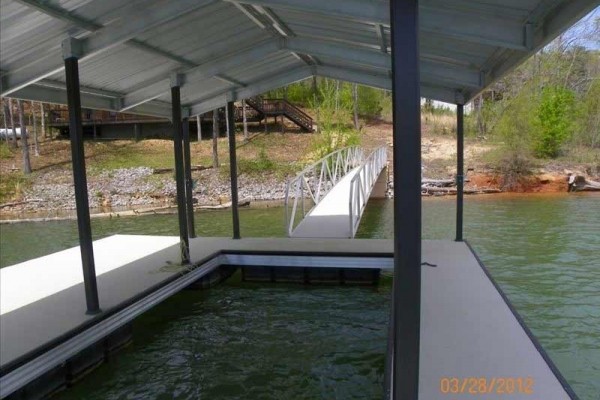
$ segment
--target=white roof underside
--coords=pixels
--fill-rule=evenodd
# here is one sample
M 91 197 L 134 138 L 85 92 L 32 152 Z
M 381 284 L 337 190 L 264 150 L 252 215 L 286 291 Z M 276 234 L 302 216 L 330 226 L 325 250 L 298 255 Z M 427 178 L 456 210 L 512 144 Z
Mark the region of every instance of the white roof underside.
M 389 2 L 374 0 L 243 0 L 239 2 L 216 0 L 0 0 L 0 63 L 3 96 L 57 103 L 67 103 L 61 44 L 68 37 L 76 38 L 81 49 L 80 74 L 83 107 L 170 117 L 170 76 L 176 72 L 182 74 L 182 103 L 194 115 L 222 106 L 229 100 L 242 99 L 316 75 L 387 89 L 391 87 Z M 452 103 L 467 101 L 570 26 L 600 3 L 595 0 L 420 0 L 420 26 L 421 96 Z

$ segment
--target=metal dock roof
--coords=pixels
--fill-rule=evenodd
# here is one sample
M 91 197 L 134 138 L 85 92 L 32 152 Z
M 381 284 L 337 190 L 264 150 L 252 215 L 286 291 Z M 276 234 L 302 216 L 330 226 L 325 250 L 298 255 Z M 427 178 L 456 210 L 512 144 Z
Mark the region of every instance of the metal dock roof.
M 3 0 L 0 4 L 0 65 L 3 96 L 66 104 L 66 96 L 61 43 L 70 37 L 81 54 L 80 73 L 83 107 L 133 112 L 164 117 L 170 117 L 169 78 L 174 73 L 183 74 L 182 103 L 194 115 L 222 106 L 227 101 L 245 98 L 315 75 L 344 80 L 386 89 L 391 89 L 389 2 L 377 0 L 173 0 L 169 1 L 153 0 Z M 467 101 L 571 25 L 599 4 L 598 0 L 420 0 L 420 26 L 421 94 L 425 97 L 453 103 Z

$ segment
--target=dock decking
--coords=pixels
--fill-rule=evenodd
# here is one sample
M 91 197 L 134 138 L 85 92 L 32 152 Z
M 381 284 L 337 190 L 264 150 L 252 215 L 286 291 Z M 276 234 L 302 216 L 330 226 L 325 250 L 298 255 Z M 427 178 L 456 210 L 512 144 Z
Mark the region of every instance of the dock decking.
M 297 238 L 352 238 L 349 221 L 350 216 L 349 203 L 349 197 L 351 182 L 356 175 L 360 167 L 356 167 L 348 172 L 304 218 L 298 225 L 293 232 L 292 237 Z
M 119 314 L 124 307 L 132 307 L 150 296 L 169 296 L 161 288 L 177 284 L 174 290 L 182 288 L 220 265 L 357 268 L 373 268 L 392 269 L 392 242 L 388 240 L 312 239 L 290 239 L 286 238 L 258 239 L 199 238 L 190 240 L 192 260 L 201 264 L 195 271 L 200 272 L 186 281 L 179 281 L 194 273 L 176 265 L 179 254 L 178 237 L 166 237 L 118 235 L 94 242 L 102 314 L 91 317 L 86 315 L 78 247 L 0 269 L 2 313 L 0 317 L 0 348 L 3 397 L 10 379 L 27 368 L 29 362 L 19 366 L 11 365 L 29 355 L 44 356 L 39 350 L 53 341 L 59 346 L 88 332 L 119 317 L 123 321 L 138 314 Z M 491 281 L 466 243 L 446 241 L 423 241 L 423 261 L 437 266 L 423 266 L 422 277 L 420 399 L 449 399 L 448 394 L 442 393 L 440 383 L 443 378 L 485 377 L 489 383 L 493 378 L 531 378 L 533 394 L 515 393 L 510 395 L 510 399 L 570 399 L 568 387 L 554 367 L 548 364 L 537 345 Z M 68 356 L 66 351 L 54 355 L 54 360 L 59 362 Z

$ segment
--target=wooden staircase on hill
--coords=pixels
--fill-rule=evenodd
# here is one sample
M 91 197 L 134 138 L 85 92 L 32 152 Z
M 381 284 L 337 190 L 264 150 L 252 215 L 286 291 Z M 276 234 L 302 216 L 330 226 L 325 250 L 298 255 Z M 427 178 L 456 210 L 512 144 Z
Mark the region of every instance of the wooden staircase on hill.
M 275 117 L 280 116 L 284 116 L 302 129 L 307 132 L 312 132 L 313 128 L 313 122 L 312 118 L 297 107 L 293 105 L 285 99 L 265 99 L 259 96 L 246 99 L 246 104 L 256 113 L 255 117 L 262 119 L 271 116 Z M 236 114 L 241 117 L 241 110 Z

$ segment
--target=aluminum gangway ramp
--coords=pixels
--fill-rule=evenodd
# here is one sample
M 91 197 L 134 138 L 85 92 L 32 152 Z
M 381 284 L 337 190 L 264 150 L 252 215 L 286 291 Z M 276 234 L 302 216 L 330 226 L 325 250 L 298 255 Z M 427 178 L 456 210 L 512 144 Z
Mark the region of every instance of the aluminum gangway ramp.
M 348 147 L 332 153 L 307 167 L 288 183 L 285 202 L 287 231 L 288 237 L 301 238 L 353 238 L 359 225 L 363 212 L 370 197 L 384 197 L 387 189 L 387 147 L 380 147 L 366 157 L 364 150 L 358 147 Z

